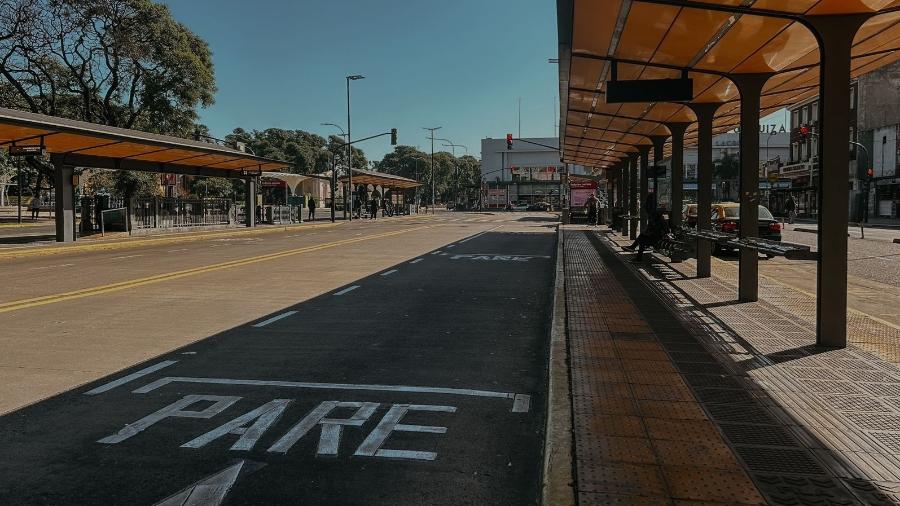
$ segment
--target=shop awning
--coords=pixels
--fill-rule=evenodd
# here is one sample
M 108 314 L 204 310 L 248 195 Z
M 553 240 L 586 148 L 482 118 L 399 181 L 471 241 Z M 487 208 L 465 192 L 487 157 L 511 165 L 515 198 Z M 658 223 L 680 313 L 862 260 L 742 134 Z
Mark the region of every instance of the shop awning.
M 868 16 L 852 45 L 852 74 L 854 78 L 900 59 L 900 0 L 559 0 L 561 115 L 564 161 L 599 168 L 606 168 L 651 142 L 647 135 L 667 135 L 666 122 L 694 122 L 695 117 L 690 108 L 680 103 L 647 103 L 607 104 L 605 84 L 611 78 L 612 60 L 616 61 L 618 80 L 675 79 L 686 73 L 693 81 L 693 103 L 723 102 L 716 115 L 714 133 L 732 131 L 740 121 L 739 93 L 729 74 L 774 73 L 763 89 L 761 116 L 818 95 L 820 57 L 816 36 L 806 27 L 809 18 L 819 16 Z M 696 123 L 691 124 L 685 137 L 687 146 L 696 143 Z

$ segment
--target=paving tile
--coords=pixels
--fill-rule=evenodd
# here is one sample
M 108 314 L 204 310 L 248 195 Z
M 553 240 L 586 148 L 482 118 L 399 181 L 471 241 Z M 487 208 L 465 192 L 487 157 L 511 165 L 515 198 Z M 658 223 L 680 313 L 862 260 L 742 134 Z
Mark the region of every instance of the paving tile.
M 743 471 L 730 471 L 696 467 L 679 466 L 662 468 L 665 478 L 671 490 L 672 496 L 679 499 L 720 502 L 728 504 L 767 504 L 764 499 L 748 476 Z
M 667 496 L 667 491 L 662 478 L 661 468 L 654 465 L 647 465 L 623 463 L 611 463 L 603 464 L 595 463 L 591 465 L 581 462 L 578 469 L 578 485 L 579 491 L 594 492 L 622 495 L 653 496 Z

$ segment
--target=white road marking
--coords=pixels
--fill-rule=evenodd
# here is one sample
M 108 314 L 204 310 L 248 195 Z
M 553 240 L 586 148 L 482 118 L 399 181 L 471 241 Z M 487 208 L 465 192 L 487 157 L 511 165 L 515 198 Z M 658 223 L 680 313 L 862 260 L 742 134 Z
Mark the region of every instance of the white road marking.
M 112 260 L 129 259 L 143 256 L 143 254 L 137 254 L 133 255 L 129 255 L 114 257 L 109 260 Z
M 414 260 L 408 263 L 412 264 L 415 264 L 420 262 L 423 261 L 423 258 L 418 258 Z
M 333 295 L 338 296 L 343 295 L 352 291 L 360 287 L 359 285 L 354 285 L 340 291 L 333 294 Z
M 297 313 L 297 311 L 288 311 L 286 312 L 268 319 L 253 325 L 254 328 L 260 328 L 280 320 L 291 316 Z
M 451 406 L 396 404 L 390 408 L 385 416 L 361 444 L 353 455 L 357 456 L 390 458 L 412 460 L 422 460 L 433 461 L 437 456 L 435 452 L 383 449 L 381 447 L 392 432 L 415 432 L 439 434 L 443 434 L 447 432 L 447 427 L 433 426 L 407 425 L 399 423 L 403 416 L 410 411 L 421 411 L 455 413 L 457 408 Z
M 517 395 L 526 395 L 504 392 L 453 388 L 371 384 L 350 384 L 282 381 L 216 378 L 176 377 L 164 377 L 136 389 L 132 392 L 138 394 L 145 394 L 175 382 L 183 383 L 248 386 L 276 387 L 306 389 L 378 391 L 451 395 L 515 400 Z
M 451 245 L 447 245 L 446 248 L 452 248 L 456 246 L 456 244 L 449 244 Z
M 497 261 L 520 262 L 527 262 L 532 259 L 549 259 L 549 256 L 537 255 L 500 255 L 478 254 L 459 254 L 451 256 L 451 260 L 456 260 L 463 259 L 479 261 Z
M 70 267 L 76 265 L 71 263 L 69 264 L 62 264 L 46 266 L 29 268 L 29 270 L 43 270 L 55 268 Z
M 435 251 L 430 254 L 435 255 L 442 253 L 441 252 L 440 250 L 439 250 L 437 251 Z
M 198 353 L 194 351 L 189 351 L 187 352 L 183 352 L 180 354 L 185 355 L 195 355 Z
M 524 394 L 515 394 L 512 412 L 528 412 L 530 408 L 530 395 Z
M 173 253 L 178 252 L 189 251 L 189 248 L 182 248 L 180 249 L 168 250 L 168 253 Z
M 159 502 L 154 506 L 217 506 L 221 504 L 239 476 L 245 461 L 241 461 L 222 470 L 204 478 L 183 490 Z
M 479 237 L 487 233 L 487 231 L 485 231 L 469 237 L 459 241 L 459 243 L 464 243 Z
M 366 402 L 352 402 L 324 401 L 306 416 L 270 447 L 267 451 L 273 453 L 285 453 L 304 436 L 317 425 L 322 425 L 320 438 L 316 455 L 337 456 L 340 444 L 341 431 L 343 426 L 350 426 L 357 427 L 361 426 L 368 420 L 378 407 L 380 403 Z M 349 419 L 335 419 L 325 418 L 336 408 L 357 408 L 354 413 Z
M 208 419 L 220 413 L 242 398 L 238 396 L 194 395 L 186 395 L 181 399 L 131 424 L 127 425 L 116 433 L 101 439 L 96 442 L 106 444 L 117 444 L 134 436 L 166 418 L 195 418 Z M 201 411 L 187 410 L 188 407 L 199 403 L 207 403 L 208 401 L 213 403 Z
M 251 451 L 255 445 L 266 430 L 278 420 L 292 400 L 288 399 L 275 399 L 233 420 L 182 445 L 181 448 L 202 448 L 213 441 L 229 434 L 242 436 L 231 446 L 230 450 L 241 451 Z M 252 422 L 251 426 L 245 427 Z
M 167 360 L 162 362 L 152 365 L 128 375 L 95 388 L 85 393 L 85 395 L 96 395 L 110 390 L 134 380 L 157 371 L 178 362 L 174 360 Z
M 398 272 L 398 269 L 394 269 L 390 270 L 381 274 L 381 276 L 388 276 L 397 272 Z

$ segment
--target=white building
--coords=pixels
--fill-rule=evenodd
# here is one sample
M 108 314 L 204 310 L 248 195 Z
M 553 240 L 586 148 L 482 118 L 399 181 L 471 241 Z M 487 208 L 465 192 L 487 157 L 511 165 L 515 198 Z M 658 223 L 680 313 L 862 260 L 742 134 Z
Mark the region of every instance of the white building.
M 502 207 L 509 203 L 551 202 L 555 207 L 559 204 L 560 188 L 560 177 L 566 165 L 560 161 L 558 137 L 551 138 L 526 138 L 513 140 L 513 148 L 508 151 L 506 138 L 497 139 L 487 138 L 481 140 L 481 172 L 484 195 L 484 203 L 486 207 Z M 569 165 L 570 174 L 585 174 L 584 166 L 576 165 Z

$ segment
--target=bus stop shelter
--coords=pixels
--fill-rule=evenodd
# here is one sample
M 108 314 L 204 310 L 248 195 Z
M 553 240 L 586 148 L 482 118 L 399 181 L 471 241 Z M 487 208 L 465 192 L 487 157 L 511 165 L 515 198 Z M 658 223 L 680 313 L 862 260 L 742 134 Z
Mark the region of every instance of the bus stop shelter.
M 585 0 L 558 0 L 560 107 L 563 161 L 606 171 L 615 188 L 615 201 L 633 215 L 640 214 L 638 202 L 647 195 L 651 152 L 655 166 L 671 156 L 671 222 L 677 228 L 681 220 L 684 146 L 698 146 L 698 230 L 711 230 L 712 135 L 740 128 L 740 143 L 740 220 L 744 223 L 757 223 L 759 198 L 759 119 L 766 114 L 819 95 L 818 122 L 812 126 L 818 141 L 820 214 L 818 231 L 817 340 L 821 346 L 844 347 L 847 339 L 847 232 L 849 209 L 848 179 L 851 139 L 849 128 L 851 79 L 900 59 L 900 1 L 894 0 Z M 739 271 L 739 300 L 758 300 L 758 253 L 750 247 L 741 247 Z M 697 276 L 710 276 L 710 242 L 700 240 L 697 247 Z M 756 227 L 741 227 L 739 239 L 749 244 L 758 232 Z M 628 232 L 635 237 L 640 222 L 633 220 Z
M 288 168 L 289 163 L 257 156 L 232 148 L 203 142 L 96 124 L 4 108 L 0 108 L 0 146 L 31 146 L 38 151 L 33 156 L 47 156 L 54 167 L 56 238 L 59 242 L 75 241 L 74 169 L 78 167 L 153 172 L 212 177 L 243 178 L 247 185 L 247 210 L 256 208 L 256 187 L 262 171 L 273 171 Z M 255 213 L 247 212 L 247 226 L 255 226 Z
M 380 187 L 384 190 L 400 190 L 396 195 L 403 201 L 395 203 L 399 205 L 406 204 L 406 191 L 420 187 L 423 184 L 413 179 L 403 177 L 396 175 L 373 171 L 354 169 L 352 175 L 352 184 L 357 187 L 360 185 L 371 185 L 374 187 Z M 351 179 L 346 176 L 340 178 L 341 184 L 349 184 Z M 350 194 L 355 198 L 355 192 L 351 190 Z

